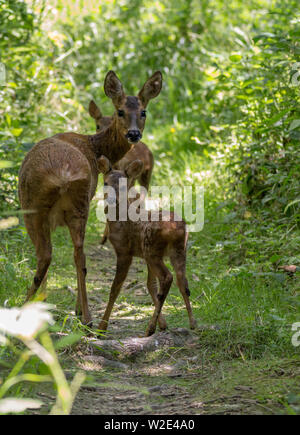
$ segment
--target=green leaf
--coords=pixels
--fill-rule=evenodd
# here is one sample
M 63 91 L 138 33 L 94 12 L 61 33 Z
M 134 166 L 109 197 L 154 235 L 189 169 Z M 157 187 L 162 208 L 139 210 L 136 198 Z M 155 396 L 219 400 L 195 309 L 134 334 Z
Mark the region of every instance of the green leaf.
M 288 209 L 293 205 L 300 202 L 300 199 L 297 199 L 291 202 L 286 206 L 284 210 L 284 215 Z
M 0 169 L 12 167 L 13 165 L 13 163 L 9 161 L 5 161 L 1 160 L 3 161 L 0 160 Z
M 256 43 L 257 42 L 261 39 L 273 39 L 277 36 L 275 34 L 266 32 L 261 34 L 260 34 L 253 37 L 253 41 Z
M 284 117 L 286 114 L 290 112 L 291 108 L 287 108 L 287 109 L 281 111 L 265 122 L 266 125 L 271 125 L 273 124 Z
M 274 263 L 281 259 L 281 256 L 279 255 L 274 254 L 270 259 L 270 262 L 273 263 Z
M 13 128 L 11 131 L 12 134 L 16 137 L 20 136 L 20 135 L 23 131 L 23 129 L 21 128 Z
M 297 120 L 293 120 L 290 125 L 289 127 L 289 131 L 291 131 L 298 128 L 300 125 L 300 119 L 295 119 Z
M 233 54 L 229 56 L 229 59 L 233 62 L 239 62 L 242 58 L 242 56 L 238 54 Z
M 76 333 L 72 334 L 65 336 L 59 340 L 55 343 L 55 349 L 63 349 L 72 345 L 79 341 L 84 334 L 83 334 Z

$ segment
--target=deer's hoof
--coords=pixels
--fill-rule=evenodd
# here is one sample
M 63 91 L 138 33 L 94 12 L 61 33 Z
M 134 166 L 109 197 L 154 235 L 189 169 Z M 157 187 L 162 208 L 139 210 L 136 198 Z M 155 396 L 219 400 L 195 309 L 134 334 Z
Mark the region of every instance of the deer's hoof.
M 103 245 L 106 243 L 107 239 L 106 235 L 105 237 L 104 235 L 103 238 L 101 240 L 100 244 Z
M 149 327 L 147 328 L 145 336 L 148 337 L 154 334 L 156 329 L 156 328 L 155 324 L 153 327 L 153 325 L 149 325 Z
M 190 329 L 192 330 L 196 329 L 198 325 L 197 326 L 197 321 L 194 319 L 193 319 L 190 324 Z

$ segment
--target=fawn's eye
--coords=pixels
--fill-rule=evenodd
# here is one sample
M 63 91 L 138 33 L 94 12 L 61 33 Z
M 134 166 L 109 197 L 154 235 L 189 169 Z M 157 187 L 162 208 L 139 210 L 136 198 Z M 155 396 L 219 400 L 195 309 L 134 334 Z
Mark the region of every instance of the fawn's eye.
M 141 116 L 142 118 L 146 118 L 146 111 L 144 110 L 141 111 Z
M 108 186 L 108 183 L 104 182 L 104 186 Z
M 120 117 L 124 117 L 124 111 L 122 110 L 118 110 L 118 116 Z
M 99 130 L 100 128 L 99 124 L 98 126 L 97 124 L 96 129 Z

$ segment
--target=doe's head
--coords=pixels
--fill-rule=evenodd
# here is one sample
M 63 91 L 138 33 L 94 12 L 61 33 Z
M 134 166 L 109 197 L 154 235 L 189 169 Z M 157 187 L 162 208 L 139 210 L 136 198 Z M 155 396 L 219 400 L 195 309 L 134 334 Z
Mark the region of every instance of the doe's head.
M 121 192 L 126 189 L 128 192 L 128 190 L 132 184 L 131 180 L 136 178 L 140 175 L 143 170 L 143 162 L 140 160 L 134 160 L 128 164 L 124 171 L 118 170 L 113 169 L 111 164 L 108 158 L 102 155 L 98 160 L 98 170 L 103 174 L 104 182 L 104 186 L 112 188 L 106 195 L 106 199 L 108 200 L 108 203 L 113 204 L 114 201 L 119 202 L 119 197 Z M 127 179 L 127 183 L 124 183 L 124 179 Z M 122 181 L 120 184 L 120 179 Z M 126 196 L 127 199 L 127 193 Z
M 146 108 L 150 100 L 156 97 L 160 93 L 162 86 L 162 75 L 160 71 L 157 71 L 147 80 L 137 96 L 126 96 L 121 82 L 113 71 L 109 71 L 106 76 L 104 84 L 105 93 L 112 101 L 116 109 L 114 116 L 117 122 L 118 129 L 125 137 L 129 143 L 136 143 L 140 141 L 145 126 L 146 116 Z

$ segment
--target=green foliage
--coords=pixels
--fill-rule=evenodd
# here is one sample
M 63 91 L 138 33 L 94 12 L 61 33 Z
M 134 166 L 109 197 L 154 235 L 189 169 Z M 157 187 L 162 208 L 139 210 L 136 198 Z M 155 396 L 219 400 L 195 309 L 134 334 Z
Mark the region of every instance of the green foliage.
M 36 382 L 50 382 L 53 380 L 57 389 L 57 395 L 56 402 L 51 410 L 50 414 L 54 414 L 65 415 L 70 413 L 75 396 L 85 378 L 84 374 L 80 372 L 76 374 L 70 386 L 67 381 L 60 365 L 50 336 L 47 330 L 49 325 L 54 323 L 50 312 L 51 306 L 39 302 L 26 305 L 20 309 L 14 308 L 10 309 L 4 308 L 0 308 L 0 353 L 2 357 L 7 355 L 10 351 L 15 354 L 18 358 L 17 362 L 9 374 L 6 379 L 0 379 L 0 414 L 17 413 L 23 412 L 28 408 L 39 408 L 42 404 L 41 400 L 36 400 L 14 397 L 9 395 L 11 388 L 23 381 Z M 32 356 L 33 354 L 38 362 L 42 362 L 42 366 L 40 365 L 37 373 L 20 373 L 27 362 L 27 370 L 31 366 L 36 364 L 33 360 Z M 71 343 L 77 341 L 73 338 L 69 338 L 57 344 L 62 348 Z M 14 339 L 21 341 L 26 348 L 19 349 Z
M 298 25 L 295 16 L 296 4 L 289 4 L 285 10 L 285 14 L 280 14 L 278 7 L 273 10 L 274 15 L 267 28 L 273 31 L 252 35 L 252 41 L 249 36 L 240 32 L 240 42 L 248 41 L 247 46 L 242 50 L 239 59 L 232 59 L 232 66 L 227 66 L 227 72 L 230 76 L 230 80 L 226 83 L 227 89 L 236 97 L 232 101 L 241 113 L 235 125 L 228 126 L 231 130 L 232 137 L 229 169 L 234 177 L 242 199 L 250 200 L 252 205 L 265 206 L 272 214 L 279 213 L 283 217 L 289 209 L 289 217 L 299 220 L 299 205 L 297 199 L 299 188 L 299 160 L 298 155 L 299 129 L 299 83 L 297 78 L 299 74 L 297 68 L 300 54 Z
M 28 131 L 32 132 L 36 127 L 37 109 L 46 85 L 43 69 L 43 62 L 39 63 L 40 57 L 45 57 L 46 51 L 40 46 L 33 43 L 33 36 L 38 29 L 38 18 L 34 13 L 29 11 L 28 6 L 21 0 L 1 0 L 0 5 L 0 62 L 5 65 L 6 73 L 6 83 L 0 87 L 0 160 L 10 160 L 13 164 L 11 168 L 1 171 L 0 180 L 0 210 L 6 209 L 17 206 L 16 197 L 16 179 L 18 172 L 18 168 L 26 152 L 32 144 L 22 143 L 22 138 L 25 138 Z

